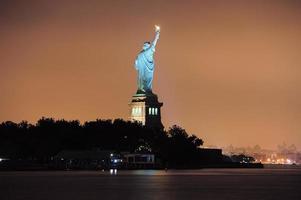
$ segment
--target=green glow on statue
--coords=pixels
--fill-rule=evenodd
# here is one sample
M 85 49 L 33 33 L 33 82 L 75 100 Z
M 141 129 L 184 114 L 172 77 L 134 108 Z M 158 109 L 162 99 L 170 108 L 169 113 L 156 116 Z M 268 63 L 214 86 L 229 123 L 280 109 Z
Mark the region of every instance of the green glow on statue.
M 142 50 L 138 55 L 135 61 L 135 67 L 138 73 L 138 89 L 137 94 L 144 93 L 152 93 L 152 85 L 154 69 L 155 68 L 154 57 L 155 48 L 160 35 L 160 27 L 156 25 L 155 26 L 155 38 L 152 43 L 148 42 L 145 42 L 143 46 Z

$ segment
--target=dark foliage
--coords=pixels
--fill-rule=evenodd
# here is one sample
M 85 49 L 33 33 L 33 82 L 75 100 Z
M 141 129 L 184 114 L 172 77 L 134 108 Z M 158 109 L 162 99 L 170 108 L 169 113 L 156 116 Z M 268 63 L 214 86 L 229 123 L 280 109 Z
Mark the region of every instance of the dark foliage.
M 189 136 L 185 130 L 175 125 L 169 129 L 167 133 L 168 137 L 168 145 L 167 145 L 169 148 L 167 152 L 168 152 L 168 160 L 171 165 L 175 165 L 179 166 L 183 165 L 192 164 L 192 162 L 195 162 L 197 157 L 198 157 L 198 153 L 197 148 L 201 145 L 203 145 L 203 141 L 195 136 L 196 135 Z
M 47 160 L 54 156 L 59 152 L 63 150 L 89 150 L 93 149 L 108 150 L 112 150 L 118 152 L 142 152 L 146 151 L 154 153 L 160 159 L 165 163 L 172 163 L 176 164 L 189 163 L 196 159 L 198 147 L 203 144 L 203 141 L 194 135 L 188 135 L 185 130 L 177 126 L 171 127 L 167 132 L 148 129 L 138 123 L 134 123 L 129 121 L 125 121 L 121 119 L 111 120 L 99 120 L 86 122 L 82 124 L 78 121 L 55 120 L 52 118 L 42 118 L 34 125 L 30 124 L 25 121 L 18 123 L 8 121 L 0 124 L 0 156 L 12 159 L 26 159 Z

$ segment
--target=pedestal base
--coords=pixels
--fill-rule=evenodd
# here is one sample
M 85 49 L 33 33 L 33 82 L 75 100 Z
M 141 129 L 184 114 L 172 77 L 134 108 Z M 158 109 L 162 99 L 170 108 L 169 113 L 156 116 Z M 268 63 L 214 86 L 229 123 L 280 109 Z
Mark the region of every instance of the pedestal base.
M 161 110 L 160 110 L 163 105 L 163 103 L 159 102 L 158 99 L 157 95 L 150 93 L 143 94 L 139 93 L 141 94 L 136 94 L 132 96 L 132 99 L 130 105 L 129 103 L 130 109 L 130 120 L 132 121 L 136 121 L 140 122 L 147 127 L 150 128 L 163 130 L 165 128 L 164 127 L 161 121 Z

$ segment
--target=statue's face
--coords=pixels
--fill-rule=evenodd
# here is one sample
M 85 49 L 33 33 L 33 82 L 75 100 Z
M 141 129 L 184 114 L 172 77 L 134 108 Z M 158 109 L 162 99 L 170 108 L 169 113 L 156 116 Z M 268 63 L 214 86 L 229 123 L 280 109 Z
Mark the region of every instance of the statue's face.
M 150 43 L 149 42 L 145 42 L 143 46 L 143 50 L 145 50 L 149 48 L 150 47 Z

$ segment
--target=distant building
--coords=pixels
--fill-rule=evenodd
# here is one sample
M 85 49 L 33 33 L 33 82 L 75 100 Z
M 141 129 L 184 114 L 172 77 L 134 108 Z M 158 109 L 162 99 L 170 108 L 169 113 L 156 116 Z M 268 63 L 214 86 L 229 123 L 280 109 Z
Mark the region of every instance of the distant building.
M 130 154 L 123 154 L 123 163 L 125 168 L 153 168 L 155 165 L 155 155 L 153 154 L 144 154 L 136 153 L 132 154 L 128 153 Z
M 84 150 L 63 150 L 56 155 L 53 159 L 54 163 L 54 168 L 59 169 L 115 169 L 119 169 L 123 168 L 128 169 L 154 168 L 155 164 L 155 155 L 147 153 L 131 153 L 125 152 L 121 154 L 118 154 L 113 151 L 106 151 Z
M 199 148 L 198 151 L 199 157 L 201 158 L 201 162 L 209 164 L 217 164 L 223 162 L 223 160 L 222 149 L 205 148 Z

